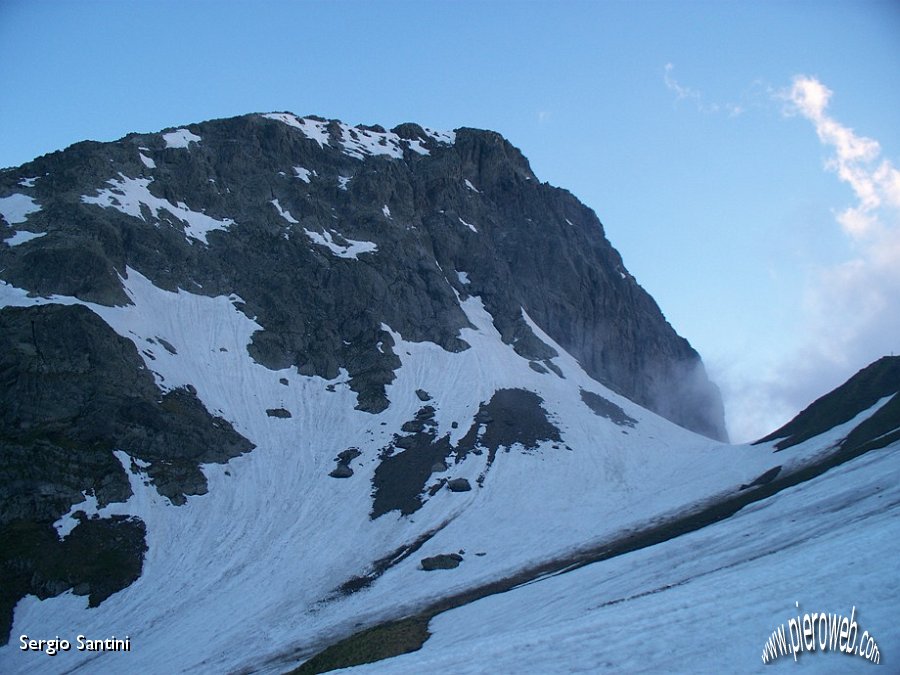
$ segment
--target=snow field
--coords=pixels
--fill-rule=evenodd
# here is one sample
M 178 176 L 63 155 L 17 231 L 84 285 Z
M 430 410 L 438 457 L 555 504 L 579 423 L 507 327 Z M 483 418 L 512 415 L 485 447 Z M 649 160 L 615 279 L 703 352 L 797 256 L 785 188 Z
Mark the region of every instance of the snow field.
M 295 663 L 294 650 L 303 652 L 372 623 L 424 606 L 437 597 L 476 586 L 645 524 L 750 481 L 775 464 L 803 461 L 822 449 L 812 441 L 774 457 L 766 447 L 724 446 L 681 429 L 602 387 L 524 313 L 535 334 L 560 352 L 554 362 L 566 377 L 537 373 L 503 341 L 477 296 L 460 302 L 472 326 L 459 334 L 472 348 L 454 355 L 431 343 L 413 343 L 391 330 L 402 365 L 387 392 L 392 405 L 378 416 L 357 411 L 346 371 L 333 381 L 299 375 L 295 369 L 271 371 L 250 360 L 246 348 L 259 325 L 234 307 L 240 299 L 163 291 L 132 269 L 123 283 L 134 305 L 113 308 L 85 303 L 116 331 L 156 357 L 144 361 L 164 390 L 191 384 L 210 412 L 225 417 L 258 448 L 225 464 L 204 466 L 210 491 L 176 508 L 145 483 L 143 472 L 131 475 L 134 494 L 126 504 L 110 505 L 100 512 L 134 514 L 146 522 L 148 550 L 141 579 L 90 610 L 86 598 L 67 594 L 41 602 L 30 596 L 17 605 L 10 644 L 0 650 L 3 672 L 49 672 L 87 664 L 88 657 L 74 652 L 43 660 L 17 650 L 17 636 L 130 636 L 133 651 L 103 654 L 89 669 L 154 673 L 227 671 L 242 668 L 278 672 Z M 408 518 L 393 511 L 371 522 L 371 482 L 379 452 L 422 405 L 414 391 L 423 388 L 432 395 L 438 432 L 456 443 L 467 430 L 478 407 L 502 387 L 534 390 L 564 439 L 557 449 L 545 442 L 536 452 L 500 452 L 481 489 L 459 494 L 441 490 Z M 344 582 L 370 571 L 371 563 L 436 528 L 438 532 L 418 552 L 386 572 L 369 588 L 344 598 L 333 593 Z M 599 393 L 638 421 L 634 429 L 618 426 L 590 411 L 580 398 L 580 388 Z M 464 561 L 456 570 L 428 573 L 418 569 L 421 557 L 465 549 Z M 1 284 L 0 304 L 76 303 L 74 297 L 29 298 L 25 291 Z M 351 463 L 355 476 L 340 480 L 328 477 L 339 451 L 355 446 L 363 453 Z M 485 469 L 486 453 L 453 466 L 442 476 L 475 478 Z M 268 418 L 266 408 L 288 408 L 290 419 Z M 174 355 L 148 341 L 163 338 L 176 349 Z M 123 466 L 131 466 L 127 447 L 117 451 Z M 774 624 L 752 641 L 760 647 Z M 569 574 L 525 587 L 538 589 Z M 572 622 L 587 621 L 576 611 Z

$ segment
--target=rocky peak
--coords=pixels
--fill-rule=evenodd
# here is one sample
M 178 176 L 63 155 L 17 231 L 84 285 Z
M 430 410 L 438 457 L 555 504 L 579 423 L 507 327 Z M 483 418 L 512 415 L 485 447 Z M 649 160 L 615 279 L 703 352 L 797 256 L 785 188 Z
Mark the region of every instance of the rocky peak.
M 545 364 L 556 350 L 535 334 L 532 322 L 572 355 L 600 382 L 679 424 L 716 438 L 725 437 L 721 399 L 695 351 L 667 323 L 655 302 L 628 273 L 594 213 L 566 191 L 539 182 L 521 152 L 496 132 L 465 128 L 441 133 L 409 122 L 386 132 L 382 126 L 351 126 L 336 120 L 271 112 L 211 121 L 151 134 L 132 134 L 114 143 L 81 143 L 0 175 L 0 198 L 23 194 L 36 206 L 23 222 L 6 224 L 40 238 L 0 247 L 0 276 L 11 284 L 42 295 L 60 294 L 109 305 L 129 303 L 120 281 L 134 268 L 161 288 L 241 297 L 243 311 L 261 325 L 249 349 L 254 359 L 271 368 L 295 366 L 301 373 L 333 378 L 346 369 L 360 409 L 375 413 L 389 405 L 385 390 L 399 364 L 387 327 L 414 341 L 431 341 L 452 352 L 469 348 L 458 333 L 467 323 L 459 298 L 479 296 L 506 342 L 552 377 L 558 377 Z

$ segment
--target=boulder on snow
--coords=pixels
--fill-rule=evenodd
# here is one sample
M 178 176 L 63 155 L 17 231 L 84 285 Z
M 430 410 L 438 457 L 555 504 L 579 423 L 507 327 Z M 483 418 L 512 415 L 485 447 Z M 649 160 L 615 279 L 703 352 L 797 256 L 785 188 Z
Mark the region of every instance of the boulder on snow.
M 406 422 L 402 425 L 401 430 L 406 433 L 418 433 L 424 431 L 426 423 L 424 420 L 420 420 L 411 420 Z
M 421 561 L 422 570 L 431 571 L 439 569 L 452 569 L 458 567 L 463 560 L 462 556 L 456 553 L 440 554 L 436 556 L 424 558 Z
M 350 447 L 338 453 L 336 460 L 339 464 L 345 465 L 349 465 L 352 460 L 361 455 L 361 453 L 358 448 L 354 447 Z
M 353 474 L 353 470 L 348 466 L 344 464 L 339 464 L 333 471 L 329 473 L 329 476 L 336 478 L 350 478 Z
M 457 478 L 448 481 L 447 485 L 450 490 L 454 492 L 460 492 L 469 491 L 472 489 L 470 484 L 468 480 L 464 478 Z

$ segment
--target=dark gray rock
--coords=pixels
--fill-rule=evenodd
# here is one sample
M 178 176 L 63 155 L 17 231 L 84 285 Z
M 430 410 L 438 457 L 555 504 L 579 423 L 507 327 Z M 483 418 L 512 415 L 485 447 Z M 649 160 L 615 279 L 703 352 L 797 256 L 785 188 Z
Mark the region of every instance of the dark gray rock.
M 374 473 L 372 481 L 373 493 L 373 504 L 371 516 L 374 519 L 393 510 L 399 510 L 402 515 L 409 515 L 420 509 L 423 503 L 421 496 L 432 475 L 432 468 L 451 454 L 452 450 L 448 435 L 438 438 L 433 428 L 406 436 L 396 437 L 394 441 L 380 451 L 380 462 Z
M 352 460 L 361 455 L 360 449 L 353 447 L 344 450 L 339 453 L 336 460 L 339 464 L 349 465 Z
M 404 436 L 396 438 L 393 444 L 396 448 L 407 450 L 412 449 L 418 446 L 417 438 L 417 434 L 409 436 Z
M 352 476 L 354 472 L 350 467 L 344 464 L 340 464 L 328 475 L 334 478 L 348 478 Z
M 596 393 L 582 389 L 581 392 L 581 397 L 584 403 L 597 415 L 609 419 L 616 424 L 620 426 L 626 426 L 634 428 L 638 421 L 626 414 L 622 408 Z
M 423 431 L 426 425 L 426 422 L 422 420 L 416 419 L 405 422 L 401 427 L 401 431 L 408 433 L 415 433 Z
M 529 361 L 529 367 L 536 372 L 543 374 L 547 374 L 550 372 L 546 368 L 539 363 L 534 361 Z
M 292 414 L 287 409 L 283 408 L 276 408 L 272 409 L 267 409 L 266 414 L 270 417 L 272 417 L 284 419 L 291 418 Z
M 448 554 L 440 554 L 436 556 L 423 558 L 421 562 L 422 569 L 426 571 L 431 571 L 441 569 L 454 569 L 463 561 L 463 557 L 456 553 L 450 553 Z
M 174 346 L 163 338 L 157 337 L 157 341 L 172 355 L 177 355 L 177 352 Z
M 447 482 L 447 486 L 450 491 L 455 492 L 463 492 L 472 490 L 471 485 L 467 479 L 463 478 L 455 478 L 457 479 L 452 479 Z
M 461 461 L 469 451 L 479 456 L 484 449 L 488 451 L 487 469 L 490 469 L 500 449 L 508 449 L 517 443 L 526 451 L 536 450 L 543 441 L 561 441 L 559 429 L 551 423 L 542 405 L 544 401 L 534 392 L 521 389 L 503 389 L 496 391 L 489 401 L 481 405 L 467 433 L 460 440 L 456 448 L 457 461 Z
M 430 421 L 434 418 L 436 411 L 433 406 L 428 405 L 424 406 L 417 411 L 415 418 L 418 420 Z

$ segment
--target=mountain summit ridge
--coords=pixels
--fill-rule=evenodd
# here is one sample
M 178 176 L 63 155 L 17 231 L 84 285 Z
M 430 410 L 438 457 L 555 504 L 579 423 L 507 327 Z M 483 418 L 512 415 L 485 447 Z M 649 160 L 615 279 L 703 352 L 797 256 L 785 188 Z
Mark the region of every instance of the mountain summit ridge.
M 34 209 L 23 224 L 43 241 L 1 248 L 0 261 L 5 281 L 39 294 L 65 294 L 104 304 L 127 304 L 120 279 L 129 265 L 163 288 L 239 295 L 264 329 L 255 336 L 251 352 L 256 360 L 274 368 L 294 365 L 303 373 L 331 377 L 346 367 L 361 409 L 377 412 L 387 404 L 382 391 L 397 363 L 389 350 L 374 349 L 384 343 L 383 322 L 414 340 L 428 339 L 450 350 L 465 349 L 456 336 L 465 321 L 456 297 L 482 296 L 505 341 L 539 364 L 549 353 L 521 318 L 523 309 L 604 384 L 679 424 L 720 440 L 726 437 L 721 397 L 706 375 L 698 354 L 672 329 L 651 297 L 638 285 L 604 235 L 596 215 L 567 192 L 538 182 L 523 154 L 497 133 L 466 128 L 440 133 L 406 122 L 389 132 L 378 126 L 353 126 L 321 118 L 269 112 L 206 122 L 152 134 L 131 134 L 113 143 L 82 142 L 0 175 L 0 194 L 30 199 Z

